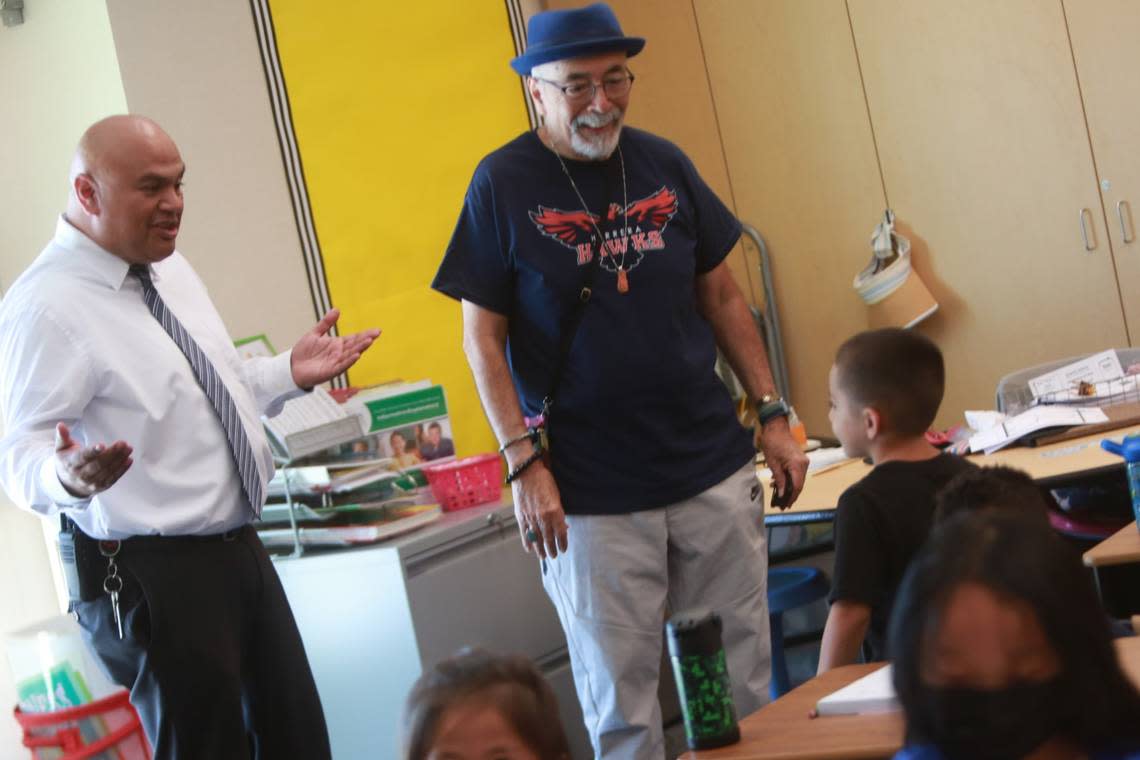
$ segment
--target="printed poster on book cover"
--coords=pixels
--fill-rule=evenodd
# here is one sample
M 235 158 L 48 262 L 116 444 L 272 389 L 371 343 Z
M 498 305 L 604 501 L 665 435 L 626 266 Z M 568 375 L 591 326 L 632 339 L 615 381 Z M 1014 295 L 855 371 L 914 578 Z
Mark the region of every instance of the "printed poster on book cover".
M 363 464 L 389 459 L 401 470 L 415 468 L 426 463 L 453 459 L 455 455 L 454 435 L 448 416 L 443 386 L 433 385 L 394 393 L 384 388 L 363 390 L 349 402 L 366 422 L 367 435 L 329 450 L 331 457 L 339 462 Z

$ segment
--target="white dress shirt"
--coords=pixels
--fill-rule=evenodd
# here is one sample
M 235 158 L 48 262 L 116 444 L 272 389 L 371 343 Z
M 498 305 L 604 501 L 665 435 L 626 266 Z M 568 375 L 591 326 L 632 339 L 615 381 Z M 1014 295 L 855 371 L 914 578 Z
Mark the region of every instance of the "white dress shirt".
M 61 217 L 53 240 L 0 301 L 0 407 L 7 425 L 0 443 L 0 482 L 16 504 L 46 516 L 63 508 L 90 537 L 109 539 L 148 534 L 178 535 L 218 533 L 241 526 L 253 519 L 221 422 L 181 350 L 147 309 L 138 280 L 128 275 L 128 263 L 103 249 Z M 292 380 L 289 352 L 272 358 L 241 360 L 204 286 L 185 259 L 177 252 L 151 267 L 153 281 L 162 298 L 207 355 L 232 396 L 253 449 L 264 485 L 273 473 L 274 465 L 259 414 L 275 414 L 287 398 L 300 392 Z M 55 425 L 66 422 L 75 440 L 86 445 L 123 440 L 133 448 L 133 464 L 111 488 L 86 500 L 69 495 L 60 482 L 54 466 Z

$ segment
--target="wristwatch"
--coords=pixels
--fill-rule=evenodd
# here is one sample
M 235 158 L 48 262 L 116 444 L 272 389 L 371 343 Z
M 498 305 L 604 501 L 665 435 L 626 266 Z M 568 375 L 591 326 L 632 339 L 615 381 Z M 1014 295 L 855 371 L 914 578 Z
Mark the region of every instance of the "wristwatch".
M 775 394 L 764 394 L 756 403 L 757 414 L 760 425 L 762 426 L 773 419 L 782 416 L 786 418 L 789 414 L 790 410 L 783 398 Z

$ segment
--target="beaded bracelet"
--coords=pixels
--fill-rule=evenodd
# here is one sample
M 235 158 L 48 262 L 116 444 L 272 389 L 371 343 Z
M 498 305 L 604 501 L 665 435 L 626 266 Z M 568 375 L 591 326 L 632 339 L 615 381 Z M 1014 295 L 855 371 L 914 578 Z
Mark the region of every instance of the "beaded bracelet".
M 521 463 L 514 469 L 509 472 L 505 479 L 505 484 L 510 484 L 521 476 L 524 472 L 528 468 L 543 457 L 543 452 L 537 448 L 535 452 Z

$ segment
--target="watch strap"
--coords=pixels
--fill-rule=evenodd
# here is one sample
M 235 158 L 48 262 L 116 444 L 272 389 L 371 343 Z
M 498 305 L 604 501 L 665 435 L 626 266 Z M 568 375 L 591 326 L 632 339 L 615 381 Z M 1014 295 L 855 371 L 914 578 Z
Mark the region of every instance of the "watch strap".
M 787 417 L 790 412 L 788 405 L 783 399 L 777 396 L 769 396 L 765 395 L 757 405 L 757 415 L 760 425 L 762 426 L 776 417 Z

